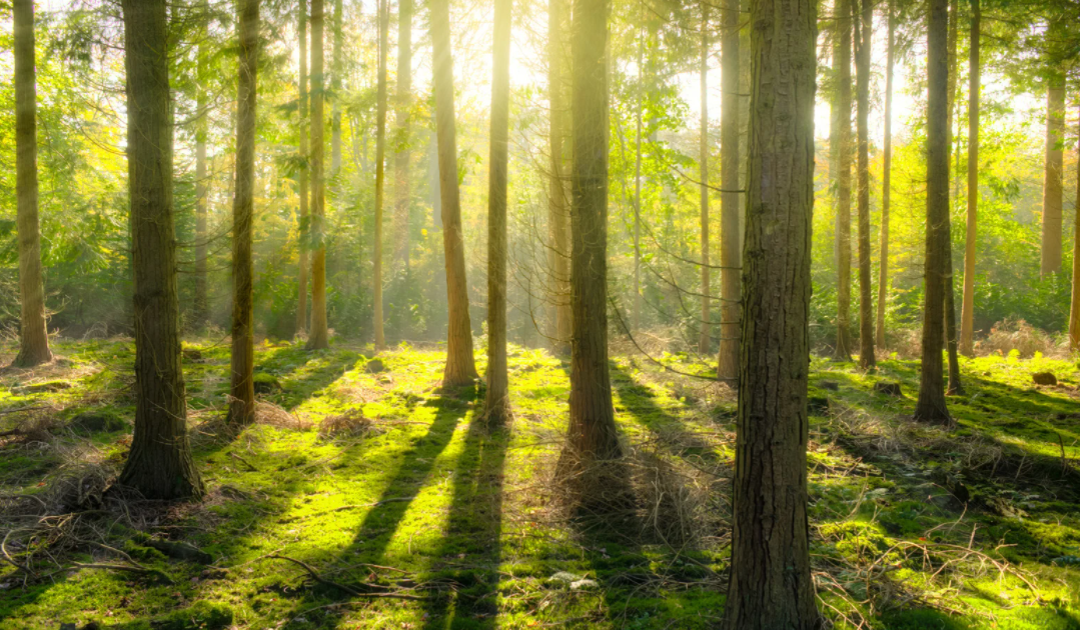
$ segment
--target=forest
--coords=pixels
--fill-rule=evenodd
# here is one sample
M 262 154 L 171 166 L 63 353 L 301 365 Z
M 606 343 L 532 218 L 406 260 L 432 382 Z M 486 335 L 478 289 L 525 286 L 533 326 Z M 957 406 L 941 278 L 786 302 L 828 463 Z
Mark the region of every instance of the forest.
M 452 629 L 817 630 L 1080 630 L 1080 2 L 1060 0 L 0 0 L 0 505 L 0 630 Z

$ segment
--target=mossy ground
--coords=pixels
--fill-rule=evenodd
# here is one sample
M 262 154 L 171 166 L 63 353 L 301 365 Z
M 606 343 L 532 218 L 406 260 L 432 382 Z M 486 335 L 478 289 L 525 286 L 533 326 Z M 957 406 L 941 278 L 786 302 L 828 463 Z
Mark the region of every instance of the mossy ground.
M 514 348 L 510 360 L 515 421 L 507 431 L 488 433 L 482 420 L 480 391 L 439 391 L 443 354 L 437 349 L 401 348 L 380 354 L 385 370 L 368 370 L 371 349 L 341 345 L 312 354 L 291 343 L 257 347 L 257 366 L 266 381 L 264 419 L 230 442 L 210 438 L 203 429 L 223 413 L 229 347 L 211 342 L 187 343 L 185 369 L 196 459 L 210 492 L 202 502 L 176 506 L 108 503 L 85 519 L 80 540 L 15 531 L 7 546 L 15 559 L 32 562 L 38 577 L 30 579 L 7 563 L 0 565 L 0 628 L 54 628 L 60 623 L 197 628 L 231 623 L 240 628 L 713 628 L 723 613 L 735 400 L 725 387 L 660 371 L 640 358 L 618 357 L 612 363 L 618 421 L 631 454 L 628 471 L 637 509 L 617 527 L 566 517 L 550 479 L 565 426 L 569 366 L 543 351 Z M 811 395 L 829 398 L 829 411 L 812 417 L 809 458 L 814 570 L 823 612 L 837 627 L 1080 630 L 1080 410 L 1076 366 L 1065 361 L 989 357 L 963 361 L 966 395 L 950 398 L 956 429 L 916 426 L 909 418 L 918 377 L 917 363 L 889 358 L 868 375 L 850 364 L 813 360 Z M 72 419 L 89 411 L 131 422 L 131 340 L 58 342 L 53 350 L 64 358 L 44 369 L 0 373 L 0 411 L 25 410 L 0 415 L 0 431 L 37 424 L 38 434 L 0 438 L 0 501 L 19 495 L 45 496 L 60 482 L 89 468 L 114 474 L 130 441 L 130 425 L 107 421 L 78 432 L 67 428 Z M 214 568 L 172 559 L 140 543 L 133 530 L 195 545 L 214 557 Z M 91 569 L 51 572 L 81 563 L 115 563 L 122 558 L 99 545 L 124 550 L 134 561 L 169 576 Z M 272 554 L 302 560 L 332 582 L 411 598 L 359 597 L 313 580 L 298 566 Z M 319 431 L 325 419 L 360 414 L 367 420 L 347 431 Z M 872 392 L 878 380 L 900 381 L 904 393 L 897 399 Z M 1052 370 L 1063 384 L 1036 388 L 1029 375 Z M 33 526 L 36 519 L 0 514 L 4 530 Z M 673 355 L 673 365 L 692 373 L 706 368 Z

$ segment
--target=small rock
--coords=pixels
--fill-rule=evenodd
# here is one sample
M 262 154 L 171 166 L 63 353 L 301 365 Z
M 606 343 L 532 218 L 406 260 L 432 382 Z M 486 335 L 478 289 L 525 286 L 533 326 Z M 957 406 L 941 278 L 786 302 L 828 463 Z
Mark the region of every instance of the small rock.
M 899 397 L 902 395 L 901 384 L 898 382 L 890 382 L 880 381 L 873 384 L 873 388 L 874 392 L 888 396 Z
M 270 394 L 281 390 L 282 388 L 280 383 L 274 375 L 263 372 L 255 372 L 253 376 L 253 383 L 255 394 Z
M 826 397 L 812 396 L 808 398 L 808 413 L 811 415 L 816 415 L 820 416 L 828 414 L 830 407 L 830 400 Z
M 1058 384 L 1058 380 L 1054 374 L 1049 372 L 1032 373 L 1032 380 L 1039 385 L 1044 385 L 1053 386 Z
M 839 383 L 836 381 L 822 381 L 817 385 L 822 389 L 832 391 L 839 391 Z
M 381 359 L 376 358 L 371 360 L 367 363 L 365 368 L 368 373 L 375 374 L 380 373 L 386 371 L 386 367 Z

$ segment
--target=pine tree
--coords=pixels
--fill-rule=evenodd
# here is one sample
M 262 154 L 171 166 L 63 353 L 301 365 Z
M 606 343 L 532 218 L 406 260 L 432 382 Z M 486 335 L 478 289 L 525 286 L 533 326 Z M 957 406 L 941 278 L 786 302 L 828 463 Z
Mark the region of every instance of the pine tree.
M 721 215 L 721 333 L 718 372 L 719 378 L 732 385 L 737 384 L 739 368 L 741 310 L 740 305 L 741 278 L 740 270 L 741 246 L 739 196 L 739 115 L 740 35 L 739 30 L 740 10 L 739 0 L 727 0 L 722 11 L 721 94 Z
M 974 290 L 978 204 L 978 171 L 980 100 L 980 30 L 981 12 L 979 0 L 971 0 L 971 10 L 969 60 L 969 108 L 967 198 L 966 228 L 961 327 L 959 343 L 959 351 L 968 357 L 973 356 Z
M 875 366 L 872 308 L 870 211 L 869 150 L 869 95 L 873 6 L 869 0 L 856 0 L 853 8 L 861 6 L 861 25 L 857 16 L 853 14 L 856 37 L 857 98 L 858 180 L 858 252 L 860 295 L 859 315 L 860 319 L 860 350 L 859 365 L 866 370 Z
M 299 153 L 302 163 L 298 176 L 299 210 L 298 241 L 299 245 L 298 292 L 295 332 L 299 333 L 308 331 L 308 292 L 310 231 L 309 198 L 309 166 L 307 162 L 309 157 L 308 80 L 308 53 L 307 38 L 308 16 L 307 0 L 299 0 L 299 87 Z
M 395 143 L 394 186 L 395 205 L 393 219 L 394 257 L 395 265 L 400 269 L 408 270 L 410 261 L 410 189 L 409 174 L 411 154 L 409 141 L 410 127 L 410 111 L 412 103 L 412 22 L 413 4 L 412 0 L 398 0 L 398 30 L 397 81 L 395 93 L 395 121 L 397 138 Z
M 706 4 L 702 3 L 700 60 L 699 68 L 701 101 L 699 150 L 700 186 L 701 284 L 701 316 L 699 342 L 699 352 L 704 355 L 709 353 L 711 341 L 710 308 L 710 298 L 709 222 L 708 155 L 709 151 L 708 132 L 708 82 L 707 78 L 708 68 L 708 9 Z
M 564 141 L 570 126 L 570 110 L 566 102 L 568 60 L 564 47 L 564 24 L 568 19 L 567 0 L 548 0 L 549 19 L 548 28 L 548 80 L 550 119 L 549 130 L 550 171 L 548 191 L 548 223 L 550 240 L 548 254 L 552 289 L 550 293 L 552 329 L 550 333 L 556 354 L 567 354 L 569 350 L 572 316 L 570 306 L 570 233 L 568 151 Z
M 876 317 L 876 346 L 883 349 L 886 347 L 885 322 L 886 306 L 889 290 L 889 240 L 891 193 L 892 148 L 892 110 L 894 53 L 895 49 L 895 21 L 893 1 L 887 3 L 887 28 L 888 34 L 886 70 L 882 190 L 882 206 L 880 230 L 878 299 Z
M 311 28 L 311 95 L 310 125 L 311 143 L 309 161 L 311 177 L 311 202 L 310 241 L 314 251 L 312 263 L 312 306 L 311 323 L 307 347 L 314 350 L 327 348 L 329 344 L 326 297 L 326 260 L 325 231 L 324 118 L 324 0 L 311 0 L 310 24 Z
M 836 207 L 837 221 L 836 232 L 838 276 L 837 289 L 838 310 L 837 321 L 837 335 L 834 356 L 839 361 L 849 361 L 851 355 L 850 322 L 850 307 L 851 249 L 850 237 L 851 217 L 851 116 L 852 102 L 851 95 L 852 15 L 851 0 L 836 0 L 834 11 L 834 66 L 833 71 L 836 93 L 834 102 L 836 121 Z
M 389 9 L 387 0 L 380 0 L 378 7 L 379 40 L 376 118 L 376 164 L 373 260 L 373 327 L 375 335 L 375 349 L 380 352 L 386 346 L 383 317 L 383 276 L 382 272 L 383 254 L 383 214 L 385 194 L 385 187 L 387 88 Z

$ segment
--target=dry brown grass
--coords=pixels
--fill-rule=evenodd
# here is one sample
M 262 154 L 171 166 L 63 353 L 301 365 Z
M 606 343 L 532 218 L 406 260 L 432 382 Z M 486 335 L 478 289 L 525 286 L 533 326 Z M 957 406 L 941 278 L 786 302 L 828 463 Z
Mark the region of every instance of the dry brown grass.
M 1067 344 L 1058 343 L 1051 335 L 1042 330 L 1032 326 L 1022 319 L 1006 319 L 994 325 L 989 335 L 975 344 L 975 350 L 978 355 L 984 356 L 994 354 L 1006 356 L 1013 350 L 1018 351 L 1020 358 L 1032 358 L 1037 351 L 1046 357 L 1061 358 L 1068 358 L 1069 354 Z

